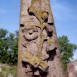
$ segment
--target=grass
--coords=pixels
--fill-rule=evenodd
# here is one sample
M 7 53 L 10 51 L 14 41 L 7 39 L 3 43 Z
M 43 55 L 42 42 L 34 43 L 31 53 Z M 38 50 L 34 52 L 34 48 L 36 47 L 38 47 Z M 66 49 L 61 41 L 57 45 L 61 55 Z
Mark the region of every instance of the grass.
M 2 69 L 2 71 L 0 73 L 0 77 L 8 77 L 8 76 L 10 73 L 14 76 L 12 77 L 16 77 L 16 66 L 5 66 L 1 67 Z

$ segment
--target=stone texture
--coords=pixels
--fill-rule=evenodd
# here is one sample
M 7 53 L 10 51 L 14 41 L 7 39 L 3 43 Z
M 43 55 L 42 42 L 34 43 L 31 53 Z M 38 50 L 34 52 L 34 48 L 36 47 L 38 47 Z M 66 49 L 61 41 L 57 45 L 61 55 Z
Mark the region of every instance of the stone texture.
M 62 67 L 60 60 L 60 53 L 57 40 L 57 36 L 55 27 L 53 19 L 53 16 L 51 11 L 50 4 L 49 0 L 21 0 L 20 18 L 20 26 L 19 35 L 18 54 L 18 66 L 17 77 L 64 77 Z
M 77 60 L 70 62 L 67 66 L 68 77 L 77 77 Z

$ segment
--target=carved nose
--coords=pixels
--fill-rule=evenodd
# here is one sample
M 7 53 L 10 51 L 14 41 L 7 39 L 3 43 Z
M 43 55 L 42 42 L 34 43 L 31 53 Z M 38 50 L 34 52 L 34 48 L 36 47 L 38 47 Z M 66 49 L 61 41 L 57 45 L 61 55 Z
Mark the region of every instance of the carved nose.
M 49 13 L 45 11 L 43 12 L 42 13 L 42 18 L 44 22 L 47 22 L 48 20 Z
M 52 17 L 49 13 L 48 19 L 48 23 L 50 23 L 50 24 L 54 22 L 53 19 L 53 15 Z
M 33 33 L 32 29 L 31 31 L 30 29 L 28 33 L 31 35 Z

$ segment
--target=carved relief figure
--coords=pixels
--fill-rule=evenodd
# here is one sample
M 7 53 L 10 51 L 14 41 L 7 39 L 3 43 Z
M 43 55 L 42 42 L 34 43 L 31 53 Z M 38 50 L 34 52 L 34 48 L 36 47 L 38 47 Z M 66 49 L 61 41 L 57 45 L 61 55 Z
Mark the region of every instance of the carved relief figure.
M 52 77 L 48 75 L 49 71 L 49 67 L 50 67 L 48 63 L 49 61 L 53 61 L 56 54 L 57 46 L 56 46 L 54 37 L 55 35 L 54 27 L 54 23 L 51 21 L 52 22 L 48 23 L 48 18 L 50 13 L 48 11 L 42 10 L 41 9 L 41 1 L 43 0 L 31 0 L 31 3 L 27 10 L 27 11 L 29 15 L 29 17 L 32 16 L 36 17 L 36 18 L 40 23 L 40 25 L 38 26 L 34 24 L 34 25 L 32 24 L 25 26 L 25 24 L 20 24 L 21 27 L 20 28 L 22 35 L 22 39 L 23 37 L 24 42 L 22 42 L 22 49 L 23 47 L 22 56 L 22 65 L 25 69 L 25 76 L 32 77 Z
M 39 28 L 40 26 L 40 32 L 39 32 L 40 34 L 38 35 L 38 31 L 39 31 L 36 25 L 32 25 L 28 28 L 23 28 L 22 31 L 23 38 L 25 39 L 26 43 L 23 44 L 23 47 L 27 48 L 25 49 L 27 50 L 23 51 L 22 61 L 26 62 L 26 64 L 29 64 L 31 70 L 36 69 L 33 73 L 33 77 L 37 76 L 35 75 L 41 76 L 42 73 L 46 73 L 49 71 L 47 71 L 49 66 L 48 66 L 47 62 L 53 58 L 54 56 L 52 53 L 54 52 L 56 48 L 54 43 L 54 39 L 52 39 L 53 35 L 52 36 L 53 32 L 52 27 L 48 27 L 50 26 L 47 22 L 48 21 L 48 17 L 49 13 L 43 10 L 42 12 L 41 7 L 41 0 L 32 0 L 30 7 L 29 6 L 28 11 L 29 15 L 33 15 L 34 16 L 38 19 L 40 23 Z M 38 44 L 37 40 L 40 40 Z M 37 4 L 37 6 L 34 5 Z M 56 51 L 55 54 L 56 56 Z M 52 26 L 54 25 L 50 25 Z M 31 68 L 32 67 L 34 68 Z

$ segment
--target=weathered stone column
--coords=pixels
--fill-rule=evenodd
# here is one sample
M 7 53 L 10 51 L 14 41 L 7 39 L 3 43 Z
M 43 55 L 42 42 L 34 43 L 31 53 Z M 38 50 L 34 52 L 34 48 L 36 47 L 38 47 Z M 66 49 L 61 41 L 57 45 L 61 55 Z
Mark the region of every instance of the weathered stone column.
M 64 77 L 62 68 L 60 60 L 60 53 L 58 45 L 56 31 L 53 19 L 53 16 L 51 11 L 50 4 L 49 0 L 21 0 L 20 18 L 20 25 L 19 36 L 18 53 L 18 66 L 17 77 Z

